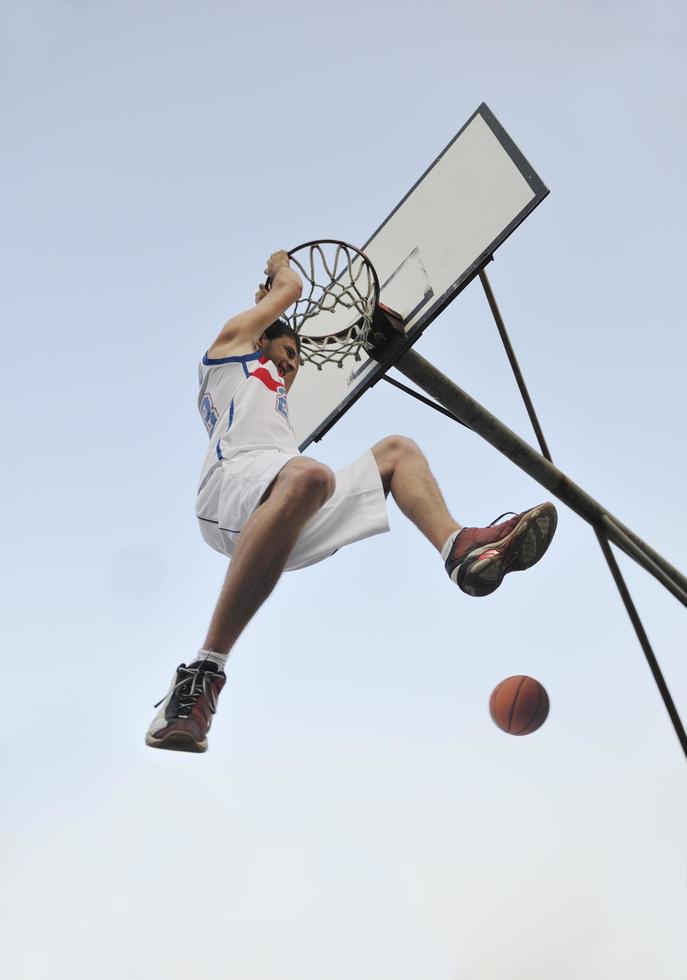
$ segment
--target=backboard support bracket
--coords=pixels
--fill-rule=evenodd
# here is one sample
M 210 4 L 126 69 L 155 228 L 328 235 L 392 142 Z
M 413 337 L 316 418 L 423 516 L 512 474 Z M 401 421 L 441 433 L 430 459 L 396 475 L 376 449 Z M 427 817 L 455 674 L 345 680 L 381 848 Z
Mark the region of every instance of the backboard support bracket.
M 398 340 L 399 335 L 405 337 L 404 321 L 401 315 L 379 301 L 374 313 L 371 327 L 370 336 L 375 348 L 380 348 Z

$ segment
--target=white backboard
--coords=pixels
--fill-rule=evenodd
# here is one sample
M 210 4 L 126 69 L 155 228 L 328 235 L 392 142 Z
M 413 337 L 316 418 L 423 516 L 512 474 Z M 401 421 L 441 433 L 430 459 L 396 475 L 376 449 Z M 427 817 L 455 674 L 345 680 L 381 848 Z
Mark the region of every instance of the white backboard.
M 500 245 L 549 192 L 545 186 L 484 103 L 483 103 L 362 248 L 376 269 L 381 284 L 381 302 L 402 315 L 407 338 L 413 342 L 485 264 Z M 347 359 L 341 367 L 329 363 L 319 370 L 306 361 L 289 395 L 289 413 L 301 449 L 320 437 L 390 366 L 363 356 L 363 360 Z

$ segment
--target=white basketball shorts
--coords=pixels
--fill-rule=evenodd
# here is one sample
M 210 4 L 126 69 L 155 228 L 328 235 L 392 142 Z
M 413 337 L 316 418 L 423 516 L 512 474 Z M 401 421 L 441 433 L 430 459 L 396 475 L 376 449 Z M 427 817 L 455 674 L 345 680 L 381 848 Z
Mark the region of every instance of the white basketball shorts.
M 286 564 L 286 570 L 302 568 L 325 559 L 344 546 L 389 530 L 386 501 L 378 468 L 373 453 L 369 449 L 358 459 L 335 472 L 336 486 L 334 493 L 304 527 Z M 230 557 L 246 522 L 279 472 L 290 459 L 299 457 L 274 450 L 240 454 L 242 458 L 218 470 L 198 495 L 197 512 L 202 537 L 213 549 Z

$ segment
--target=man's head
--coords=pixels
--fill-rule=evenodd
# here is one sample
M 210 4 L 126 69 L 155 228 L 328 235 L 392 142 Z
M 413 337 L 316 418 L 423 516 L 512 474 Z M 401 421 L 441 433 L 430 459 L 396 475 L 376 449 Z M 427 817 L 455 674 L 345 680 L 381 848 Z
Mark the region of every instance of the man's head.
M 267 328 L 258 340 L 258 345 L 266 358 L 273 362 L 284 379 L 285 388 L 288 392 L 296 376 L 300 363 L 300 339 L 296 333 L 288 324 L 281 320 L 277 320 L 271 326 Z

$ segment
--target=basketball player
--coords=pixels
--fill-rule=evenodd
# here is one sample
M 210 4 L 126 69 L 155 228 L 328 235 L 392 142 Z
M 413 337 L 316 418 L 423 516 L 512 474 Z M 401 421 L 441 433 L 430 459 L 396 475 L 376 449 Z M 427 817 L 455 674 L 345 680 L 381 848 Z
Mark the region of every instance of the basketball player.
M 424 456 L 415 442 L 400 436 L 387 437 L 335 474 L 326 465 L 300 455 L 289 422 L 287 397 L 299 370 L 299 337 L 279 317 L 301 296 L 302 282 L 290 266 L 286 251 L 274 252 L 264 271 L 272 280 L 270 292 L 260 286 L 255 307 L 228 320 L 200 364 L 199 408 L 211 441 L 202 471 L 196 509 L 202 535 L 211 547 L 232 559 L 202 648 L 191 664 L 178 666 L 170 688 L 145 736 L 148 746 L 200 753 L 207 749 L 207 735 L 225 679 L 226 658 L 246 625 L 273 589 L 284 570 L 300 568 L 321 561 L 345 545 L 388 530 L 386 497 L 390 492 L 399 507 L 439 551 L 451 580 L 467 595 L 484 596 L 498 588 L 507 573 L 532 567 L 543 555 L 556 531 L 556 510 L 549 502 L 485 528 L 462 528 L 450 514 Z

